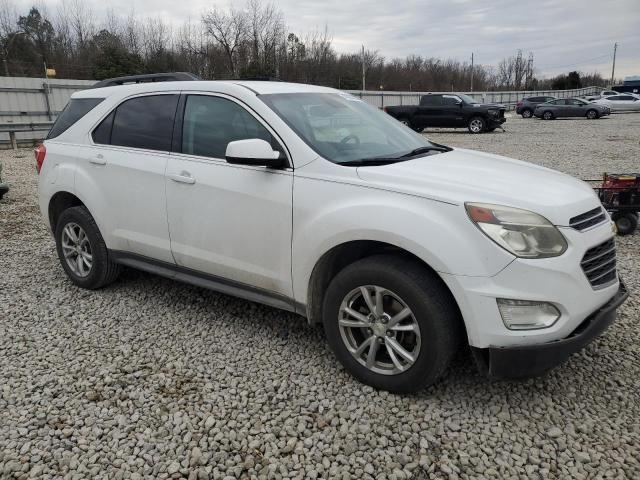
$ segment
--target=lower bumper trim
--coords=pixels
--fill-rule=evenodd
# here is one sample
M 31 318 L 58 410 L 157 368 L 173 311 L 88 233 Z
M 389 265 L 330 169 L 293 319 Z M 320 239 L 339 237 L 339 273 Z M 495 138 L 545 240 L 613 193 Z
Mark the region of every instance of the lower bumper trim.
M 579 351 L 606 330 L 616 317 L 616 310 L 627 298 L 629 293 L 621 280 L 618 292 L 604 305 L 588 317 L 566 338 L 548 343 L 507 347 L 472 348 L 472 353 L 480 371 L 488 376 L 508 378 L 521 378 L 539 376 L 556 366 L 564 362 L 572 354 Z

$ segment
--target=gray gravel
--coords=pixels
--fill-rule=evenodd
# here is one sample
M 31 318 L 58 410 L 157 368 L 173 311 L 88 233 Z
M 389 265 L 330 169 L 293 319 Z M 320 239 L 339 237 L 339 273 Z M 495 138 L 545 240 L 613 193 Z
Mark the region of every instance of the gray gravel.
M 310 327 L 294 315 L 134 271 L 127 271 L 115 285 L 92 293 L 71 286 L 54 255 L 54 244 L 42 224 L 36 204 L 36 176 L 31 152 L 25 151 L 0 153 L 12 189 L 0 205 L 0 478 L 131 478 L 223 478 L 462 479 L 481 478 L 548 479 L 640 478 L 640 352 L 637 339 L 640 281 L 636 265 L 640 254 L 640 235 L 618 239 L 620 268 L 633 294 L 620 311 L 619 319 L 601 339 L 544 378 L 519 382 L 489 381 L 478 375 L 468 355 L 460 356 L 446 380 L 417 396 L 396 396 L 360 385 L 341 369 L 326 346 L 321 329 Z M 640 169 L 640 115 L 623 115 L 600 121 L 570 120 L 547 122 L 509 118 L 506 132 L 475 136 L 451 131 L 428 132 L 435 141 L 515 156 L 584 177 L 607 171 Z

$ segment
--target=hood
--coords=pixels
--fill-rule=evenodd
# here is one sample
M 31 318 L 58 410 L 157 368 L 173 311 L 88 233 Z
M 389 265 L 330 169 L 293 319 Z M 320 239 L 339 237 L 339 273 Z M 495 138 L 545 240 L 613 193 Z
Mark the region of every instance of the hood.
M 358 168 L 357 173 L 360 178 L 373 186 L 445 202 L 462 205 L 466 202 L 484 202 L 526 209 L 542 215 L 554 224 L 560 226 L 568 226 L 570 218 L 599 206 L 600 202 L 592 188 L 584 182 L 568 175 L 532 164 L 496 155 L 463 149 L 455 149 L 449 152 L 427 156 L 393 164 Z
M 490 109 L 488 108 L 497 109 L 506 109 L 505 105 L 501 104 L 493 103 L 482 103 L 478 104 L 468 104 L 467 106 L 471 108 L 481 108 Z

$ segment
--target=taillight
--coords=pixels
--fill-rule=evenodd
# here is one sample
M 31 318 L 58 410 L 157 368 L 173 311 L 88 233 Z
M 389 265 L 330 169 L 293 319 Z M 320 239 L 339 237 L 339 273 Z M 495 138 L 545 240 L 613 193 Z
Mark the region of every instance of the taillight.
M 39 175 L 40 172 L 45 159 L 46 153 L 46 148 L 44 144 L 40 144 L 39 146 L 34 149 L 34 154 L 36 162 L 36 169 Z
M 523 104 L 523 102 L 521 101 L 517 103 L 517 106 L 522 106 Z
M 383 111 L 386 113 L 388 113 L 387 107 L 383 107 Z

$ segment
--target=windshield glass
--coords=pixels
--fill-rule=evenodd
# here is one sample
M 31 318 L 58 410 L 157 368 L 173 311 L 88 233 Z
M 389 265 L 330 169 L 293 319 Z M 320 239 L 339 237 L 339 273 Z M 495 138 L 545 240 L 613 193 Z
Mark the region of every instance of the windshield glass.
M 315 151 L 323 157 L 335 163 L 352 162 L 358 160 L 375 162 L 379 158 L 398 158 L 422 147 L 433 146 L 425 137 L 413 131 L 382 111 L 347 93 L 287 93 L 285 94 L 265 94 L 258 97 L 264 102 Z
M 472 104 L 479 104 L 480 102 L 469 96 L 464 94 L 457 94 L 465 103 Z

